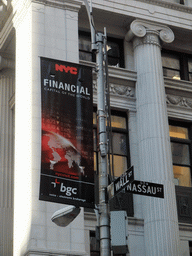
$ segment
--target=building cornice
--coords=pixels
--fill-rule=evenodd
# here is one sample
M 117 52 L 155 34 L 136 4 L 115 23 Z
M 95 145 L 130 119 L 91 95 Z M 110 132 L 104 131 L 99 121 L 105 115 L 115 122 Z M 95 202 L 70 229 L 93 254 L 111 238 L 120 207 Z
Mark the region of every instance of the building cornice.
M 167 8 L 180 11 L 190 13 L 192 13 L 192 8 L 185 5 L 178 4 L 176 3 L 172 3 L 167 1 L 159 0 L 135 0 L 135 1 L 148 3 L 151 4 Z
M 66 1 L 60 0 L 32 0 L 32 2 L 37 3 L 43 4 L 44 5 L 53 7 L 63 9 L 71 10 L 76 11 L 78 12 L 82 4 L 82 2 L 77 0 L 64 0 Z
M 88 254 L 84 251 L 80 252 L 82 251 L 75 252 L 77 251 L 72 251 L 56 250 L 58 251 L 54 250 L 45 250 L 29 249 L 31 250 L 26 250 L 28 251 L 22 254 L 22 255 L 26 256 L 37 255 L 47 255 L 45 256 L 52 255 L 59 256 L 63 255 L 68 256 L 74 255 L 72 256 L 79 256 L 86 255 Z

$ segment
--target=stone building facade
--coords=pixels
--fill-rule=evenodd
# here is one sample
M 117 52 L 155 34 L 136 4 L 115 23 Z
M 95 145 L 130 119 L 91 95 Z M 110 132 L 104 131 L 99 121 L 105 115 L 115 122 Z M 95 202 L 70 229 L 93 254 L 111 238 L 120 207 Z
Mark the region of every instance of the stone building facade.
M 97 31 L 103 32 L 106 27 L 108 42 L 108 49 L 110 100 L 114 138 L 114 172 L 117 177 L 130 166 L 134 166 L 135 179 L 164 185 L 164 199 L 127 193 L 123 193 L 110 203 L 111 210 L 126 210 L 128 217 L 128 243 L 130 256 L 188 256 L 192 255 L 192 195 L 191 182 L 192 152 L 192 6 L 191 0 L 92 0 L 94 22 Z M 0 0 L 0 153 L 0 256 L 37 255 L 98 255 L 98 249 L 95 243 L 95 228 L 97 221 L 94 211 L 82 208 L 79 216 L 68 226 L 64 228 L 56 226 L 51 220 L 52 214 L 64 205 L 39 200 L 41 149 L 41 120 L 40 57 L 79 63 L 93 67 L 93 105 L 97 106 L 97 88 L 95 66 L 95 58 L 90 49 L 90 27 L 84 2 L 79 0 Z M 95 161 L 97 153 L 95 148 Z M 96 122 L 93 129 L 96 130 Z

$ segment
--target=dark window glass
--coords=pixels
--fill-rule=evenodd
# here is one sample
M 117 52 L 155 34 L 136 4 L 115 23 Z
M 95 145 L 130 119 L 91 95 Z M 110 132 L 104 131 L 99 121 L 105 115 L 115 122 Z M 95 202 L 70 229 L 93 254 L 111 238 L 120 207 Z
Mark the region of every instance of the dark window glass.
M 192 241 L 189 241 L 189 250 L 190 256 L 192 256 Z
M 184 53 L 173 52 L 171 51 L 163 50 L 162 53 L 162 60 L 163 72 L 164 76 L 170 78 L 179 80 L 183 80 L 192 81 L 192 56 Z
M 79 56 L 80 60 L 93 61 L 94 61 L 94 57 L 92 53 L 91 46 L 91 42 L 90 44 L 91 38 L 88 34 L 80 34 L 79 37 Z
M 186 165 L 190 165 L 189 149 L 189 145 L 188 145 L 181 143 L 172 142 L 171 145 L 172 149 L 172 153 L 173 163 L 176 164 Z
M 189 77 L 189 81 L 192 81 L 192 58 L 189 58 L 188 61 L 188 65 Z
M 90 256 L 99 256 L 100 254 L 99 244 L 99 240 L 96 239 L 96 236 L 95 231 L 90 231 Z
M 108 60 L 108 64 L 112 66 L 120 67 L 124 67 L 123 47 L 123 40 L 109 37 L 107 39 L 107 46 Z M 91 38 L 90 33 L 83 32 L 79 32 L 79 56 L 80 60 L 83 60 L 95 62 L 96 60 L 96 58 L 95 53 L 92 53 L 91 46 Z
M 180 61 L 178 56 L 176 56 L 166 53 L 162 53 L 162 57 L 163 73 L 165 77 L 168 77 L 173 79 L 177 79 L 179 80 L 181 79 L 180 74 Z

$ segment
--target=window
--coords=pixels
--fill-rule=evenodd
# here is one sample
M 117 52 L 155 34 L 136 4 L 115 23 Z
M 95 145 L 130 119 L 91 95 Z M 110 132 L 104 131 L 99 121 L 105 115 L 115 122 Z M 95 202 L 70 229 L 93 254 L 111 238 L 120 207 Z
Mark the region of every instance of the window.
M 163 75 L 166 77 L 167 77 L 180 80 L 181 79 L 180 72 L 180 62 L 179 57 L 173 54 L 165 53 L 163 53 L 162 56 L 163 71 Z
M 179 222 L 192 224 L 192 197 L 191 174 L 191 146 L 192 130 L 192 126 L 190 123 L 186 123 L 170 120 L 170 133 L 172 153 L 174 178 L 177 204 L 178 218 Z
M 188 59 L 188 67 L 189 77 L 189 81 L 192 81 L 192 57 Z
M 110 37 L 108 37 L 107 40 L 108 60 L 108 64 L 112 66 L 120 67 L 124 67 L 123 45 L 123 40 Z M 96 61 L 96 58 L 95 53 L 92 53 L 91 46 L 91 37 L 90 33 L 84 32 L 79 32 L 79 58 L 80 60 L 84 60 L 94 62 Z
M 126 113 L 117 111 L 111 111 L 111 115 L 112 137 L 112 149 L 110 152 L 110 163 L 112 167 L 112 152 L 113 150 L 113 159 L 114 177 L 118 177 L 127 170 L 130 165 L 128 138 L 127 116 Z M 134 216 L 133 205 L 133 195 L 129 193 L 120 193 L 109 201 L 109 206 L 111 211 L 120 210 L 124 210 L 127 212 L 127 216 Z M 98 149 L 97 144 L 98 146 L 97 133 L 97 121 L 96 123 L 97 117 L 95 110 L 94 115 L 93 121 L 94 127 L 94 165 L 95 163 L 94 169 L 96 174 L 98 169 L 97 167 L 98 161 Z M 96 198 L 96 202 L 98 202 L 98 186 L 96 178 L 95 186 L 96 188 L 95 192 Z
M 111 151 L 110 149 L 111 161 L 110 161 L 112 164 L 112 152 L 113 150 L 113 163 L 114 173 L 115 177 L 119 177 L 122 173 L 126 171 L 129 165 L 128 150 L 128 135 L 127 122 L 127 118 L 126 113 L 123 112 L 113 111 L 111 113 L 112 139 L 112 149 Z M 96 112 L 94 112 L 94 117 L 93 121 L 94 127 L 94 157 L 95 161 L 94 162 L 95 164 L 94 169 L 97 170 L 97 161 L 98 157 L 97 154 L 98 150 L 97 143 L 98 142 L 97 137 Z
M 183 80 L 192 81 L 192 56 L 187 54 L 174 52 L 170 51 L 163 50 L 162 53 L 162 57 L 163 75 L 166 77 L 179 80 Z
M 190 154 L 191 148 L 191 141 L 190 126 L 186 124 L 176 122 L 172 122 L 170 121 L 169 129 L 170 133 L 171 143 L 172 154 L 173 166 L 174 179 L 175 185 L 187 187 L 191 187 L 191 163 L 190 158 L 191 152 Z
M 96 238 L 96 236 L 95 231 L 90 231 L 90 256 L 99 256 L 100 254 L 100 250 L 99 246 L 100 248 L 99 243 L 99 239 Z

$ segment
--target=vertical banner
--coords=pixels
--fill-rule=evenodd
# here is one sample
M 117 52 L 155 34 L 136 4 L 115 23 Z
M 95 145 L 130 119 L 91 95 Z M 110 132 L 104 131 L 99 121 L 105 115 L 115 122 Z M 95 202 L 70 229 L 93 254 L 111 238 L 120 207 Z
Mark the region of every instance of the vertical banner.
M 94 208 L 94 177 L 93 154 L 93 117 L 92 94 L 92 68 L 77 64 L 55 60 L 45 58 L 41 58 L 41 92 L 42 114 L 41 169 L 40 192 L 40 200 L 49 201 L 86 207 L 90 208 Z

